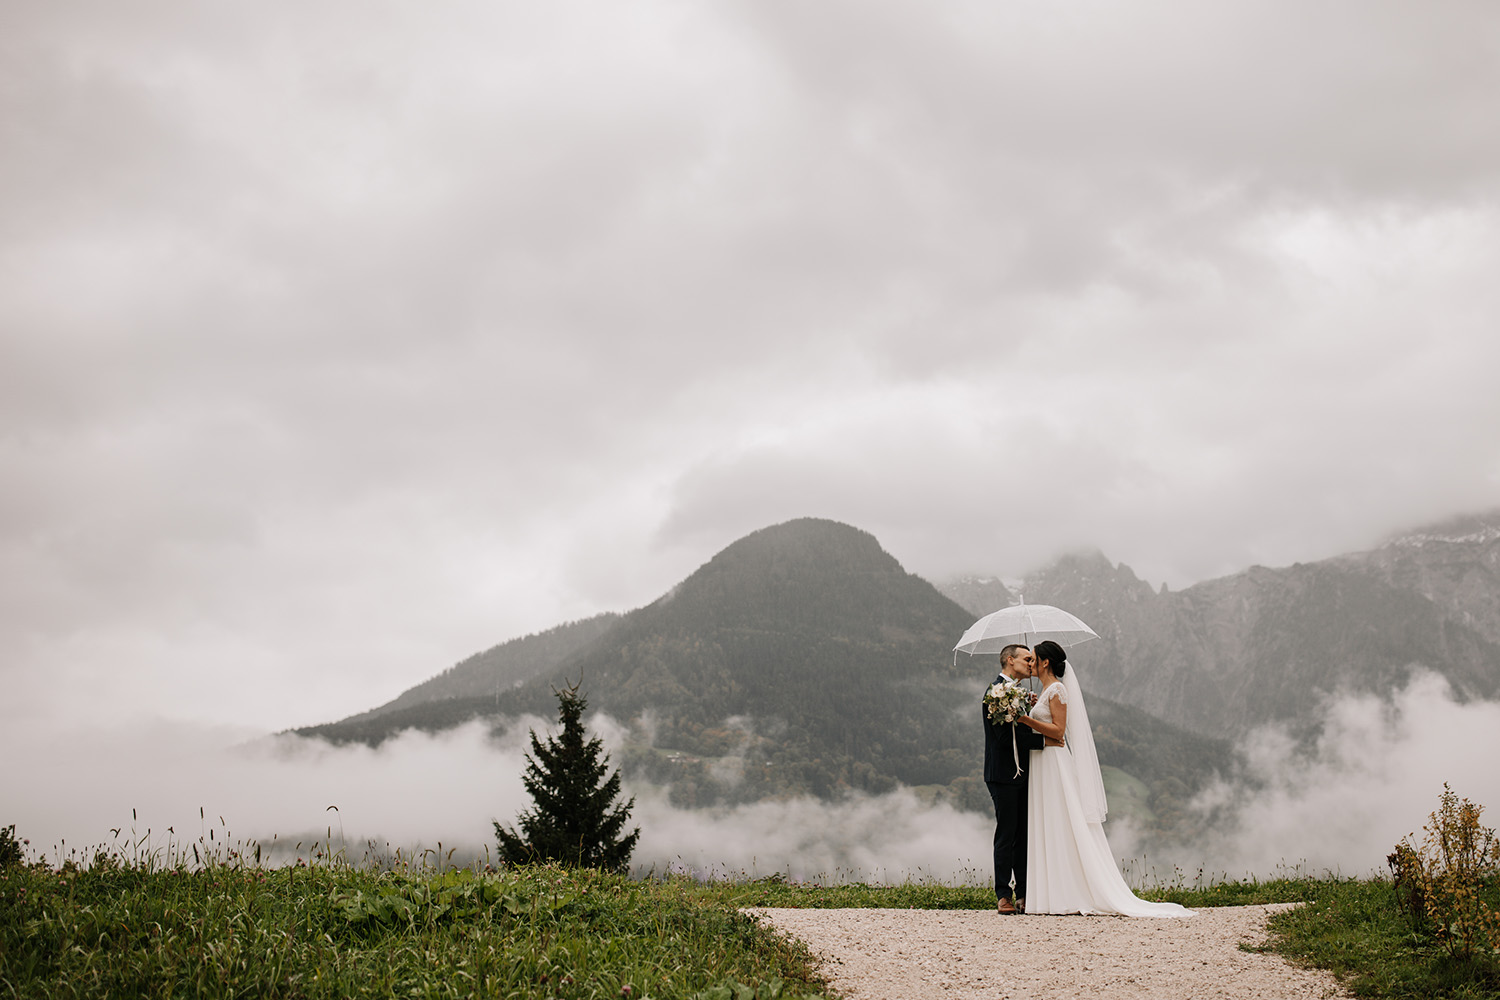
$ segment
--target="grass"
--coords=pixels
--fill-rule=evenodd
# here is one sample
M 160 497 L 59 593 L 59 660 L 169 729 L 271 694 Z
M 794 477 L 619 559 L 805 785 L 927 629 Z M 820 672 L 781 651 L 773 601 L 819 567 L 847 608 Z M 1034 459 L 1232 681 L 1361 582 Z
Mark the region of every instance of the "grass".
M 1399 910 L 1395 892 L 1389 880 L 1328 879 L 1317 884 L 1306 905 L 1277 915 L 1269 922 L 1270 948 L 1294 962 L 1330 969 L 1358 996 L 1372 998 L 1460 998 L 1466 1000 L 1500 997 L 1500 955 L 1479 956 L 1467 961 L 1455 959 L 1429 934 L 1417 932 Z M 1500 887 L 1490 885 L 1485 892 L 1487 904 L 1500 910 Z
M 992 909 L 996 903 L 993 889 L 988 883 L 953 885 L 933 878 L 892 885 L 863 883 L 840 878 L 795 881 L 782 875 L 754 878 L 736 877 L 705 883 L 697 890 L 701 897 L 738 907 L 850 908 Z M 1177 902 L 1190 907 L 1241 905 L 1305 901 L 1313 897 L 1328 879 L 1311 877 L 1293 868 L 1272 879 L 1220 880 L 1199 873 L 1191 880 L 1176 868 L 1168 879 L 1156 876 L 1136 892 L 1142 899 Z M 971 873 L 972 881 L 977 882 L 988 873 Z
M 377 871 L 345 866 L 304 866 L 267 870 L 251 866 L 214 866 L 198 870 L 126 865 L 55 871 L 41 865 L 0 871 L 0 997 L 438 997 L 599 998 L 690 997 L 715 1000 L 749 992 L 761 1000 L 823 993 L 809 953 L 731 908 L 700 898 L 693 883 L 680 879 L 638 881 L 592 871 L 541 867 L 502 874 L 482 874 L 469 870 Z
M 741 877 L 701 883 L 685 877 L 631 878 L 548 866 L 496 874 L 424 864 L 389 867 L 328 862 L 267 869 L 242 858 L 200 866 L 99 855 L 91 866 L 30 864 L 0 871 L 0 997 L 333 997 L 358 996 L 569 998 L 681 997 L 714 1000 L 832 995 L 806 950 L 737 911 L 743 906 L 988 909 L 994 905 L 991 888 L 926 880 L 894 885 Z M 1287 872 L 1271 879 L 1230 881 L 1176 874 L 1139 891 L 1141 897 L 1199 907 L 1285 902 L 1307 904 L 1273 916 L 1266 948 L 1294 962 L 1331 969 L 1360 997 L 1500 998 L 1500 965 L 1492 955 L 1460 963 L 1401 917 L 1390 881 Z M 1500 908 L 1500 887 L 1489 887 L 1489 901 Z

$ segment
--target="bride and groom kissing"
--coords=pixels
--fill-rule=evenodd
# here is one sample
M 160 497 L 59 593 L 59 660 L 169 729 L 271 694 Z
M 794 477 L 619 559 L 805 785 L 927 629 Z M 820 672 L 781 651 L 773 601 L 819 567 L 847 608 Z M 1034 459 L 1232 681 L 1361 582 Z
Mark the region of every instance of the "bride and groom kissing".
M 1107 806 L 1102 777 L 1077 672 L 1069 668 L 1063 647 L 1047 639 L 1031 649 L 1019 643 L 1001 650 L 1001 670 L 982 707 L 985 736 L 984 778 L 995 808 L 994 863 L 998 913 L 1109 914 L 1143 917 L 1185 917 L 1194 913 L 1176 904 L 1147 902 L 1133 895 L 1118 868 L 1102 828 Z M 1008 690 L 1033 677 L 1041 681 L 1041 690 L 1028 714 L 999 710 Z

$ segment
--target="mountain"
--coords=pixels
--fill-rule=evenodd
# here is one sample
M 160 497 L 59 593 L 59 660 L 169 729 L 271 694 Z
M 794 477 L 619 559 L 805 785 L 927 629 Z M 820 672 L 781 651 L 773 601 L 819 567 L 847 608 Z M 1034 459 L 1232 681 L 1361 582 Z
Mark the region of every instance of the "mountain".
M 730 545 L 658 600 L 609 622 L 593 620 L 601 632 L 589 639 L 576 629 L 552 638 L 549 656 L 527 661 L 533 675 L 507 684 L 487 676 L 510 643 L 452 669 L 471 687 L 437 698 L 443 674 L 381 708 L 341 722 L 301 731 L 327 740 L 377 743 L 406 728 L 443 729 L 474 718 L 510 719 L 522 713 L 555 714 L 554 686 L 579 679 L 591 706 L 632 727 L 622 760 L 629 776 L 670 785 L 675 803 L 690 806 L 803 794 L 832 798 L 853 790 L 880 792 L 905 783 L 982 812 L 991 808 L 981 778 L 979 695 L 998 668 L 994 657 L 953 659 L 952 646 L 975 616 L 908 572 L 867 533 L 833 521 L 803 518 L 757 531 Z M 1172 804 L 1233 763 L 1227 744 L 1172 727 L 1135 708 L 1090 698 L 1101 730 L 1101 760 L 1148 790 L 1143 809 L 1149 817 L 1170 817 Z
M 449 669 L 409 689 L 390 702 L 350 718 L 346 722 L 362 722 L 424 704 L 456 698 L 491 697 L 542 675 L 559 663 L 596 641 L 619 621 L 619 614 L 605 613 L 590 618 L 557 626 L 549 630 L 509 641 L 467 658 Z
M 997 577 L 961 576 L 944 581 L 938 589 L 976 618 L 1016 603 L 1022 596 Z
M 1205 735 L 1237 735 L 1266 722 L 1286 721 L 1305 734 L 1316 731 L 1326 697 L 1347 692 L 1387 695 L 1402 686 L 1414 668 L 1427 667 L 1445 676 L 1459 699 L 1492 698 L 1500 693 L 1500 528 L 1500 512 L 1400 535 L 1377 550 L 1276 569 L 1257 566 L 1175 592 L 1154 590 L 1124 565 L 1115 565 L 1098 552 L 1068 556 L 1027 577 L 1023 589 L 1028 601 L 1063 606 L 1090 624 L 1101 637 L 1069 651 L 1089 678 L 1089 690 L 1143 709 L 1186 729 Z
M 397 698 L 407 704 L 305 732 L 331 739 L 380 739 L 408 726 L 443 727 L 481 715 L 550 714 L 556 709 L 551 687 L 566 678 L 581 679 L 591 707 L 653 729 L 654 745 L 685 757 L 721 757 L 730 744 L 753 760 L 788 748 L 798 760 L 794 772 L 767 777 L 749 767 L 750 784 L 767 783 L 778 791 L 827 793 L 837 786 L 881 790 L 899 782 L 941 785 L 972 768 L 974 734 L 956 735 L 949 716 L 959 704 L 976 701 L 982 679 L 959 674 L 949 649 L 967 623 L 969 614 L 900 566 L 868 533 L 834 522 L 805 518 L 758 531 L 729 546 L 654 603 L 623 616 L 596 642 L 555 660 L 551 670 L 509 689 L 428 701 Z
M 1430 527 L 1398 535 L 1377 550 L 1342 558 L 1398 588 L 1418 593 L 1441 609 L 1447 619 L 1472 629 L 1491 643 L 1500 643 L 1500 509 L 1481 515 L 1460 517 Z

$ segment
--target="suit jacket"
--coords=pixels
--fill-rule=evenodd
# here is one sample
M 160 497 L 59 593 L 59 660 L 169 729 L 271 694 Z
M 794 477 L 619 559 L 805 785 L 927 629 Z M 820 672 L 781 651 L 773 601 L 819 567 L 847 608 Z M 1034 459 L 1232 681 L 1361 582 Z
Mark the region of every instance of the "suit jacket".
M 991 721 L 984 706 L 980 704 L 985 736 L 985 750 L 983 776 L 986 782 L 1006 784 L 1027 782 L 1028 776 L 1029 752 L 1034 749 L 1043 749 L 1044 736 L 1029 727 L 1016 723 L 1003 724 Z M 1016 759 L 1019 755 L 1021 774 L 1016 775 Z M 1003 674 L 996 678 L 996 684 L 1007 679 Z M 1013 732 L 1015 737 L 1014 752 L 1012 742 Z

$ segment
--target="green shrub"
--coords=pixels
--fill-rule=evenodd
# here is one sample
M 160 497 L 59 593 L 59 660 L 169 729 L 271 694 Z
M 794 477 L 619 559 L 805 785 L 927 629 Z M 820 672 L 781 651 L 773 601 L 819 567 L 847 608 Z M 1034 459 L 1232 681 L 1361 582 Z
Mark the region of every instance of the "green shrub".
M 1420 848 L 1407 836 L 1387 858 L 1393 873 L 1398 905 L 1418 932 L 1432 934 L 1454 958 L 1464 959 L 1500 953 L 1500 916 L 1487 904 L 1483 891 L 1500 877 L 1500 842 L 1493 828 L 1484 827 L 1479 821 L 1484 807 L 1458 797 L 1445 782 L 1439 808 L 1430 815 Z

